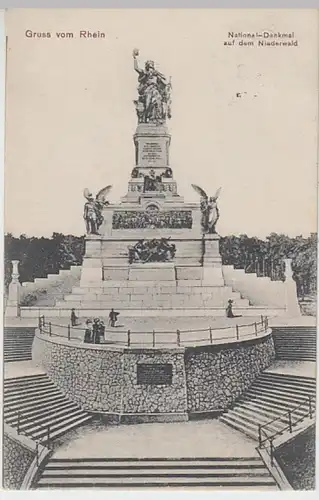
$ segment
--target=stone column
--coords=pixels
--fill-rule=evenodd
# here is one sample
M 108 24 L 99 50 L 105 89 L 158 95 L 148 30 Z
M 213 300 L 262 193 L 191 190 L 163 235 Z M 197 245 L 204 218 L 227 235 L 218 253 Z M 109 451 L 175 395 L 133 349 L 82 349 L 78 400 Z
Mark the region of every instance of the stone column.
M 216 234 L 205 234 L 203 241 L 203 283 L 212 286 L 224 286 L 224 281 L 222 271 L 222 262 L 221 257 L 219 251 L 219 241 L 220 237 Z
M 284 259 L 285 267 L 285 300 L 286 314 L 290 317 L 297 317 L 301 316 L 301 313 L 298 300 L 297 293 L 297 289 L 296 284 L 292 276 L 293 275 L 291 265 L 291 259 Z
M 5 317 L 19 317 L 20 315 L 19 305 L 20 299 L 20 290 L 21 286 L 19 280 L 19 273 L 18 269 L 19 261 L 14 259 L 12 262 L 12 280 L 9 286 L 9 290 L 7 303 L 5 313 Z

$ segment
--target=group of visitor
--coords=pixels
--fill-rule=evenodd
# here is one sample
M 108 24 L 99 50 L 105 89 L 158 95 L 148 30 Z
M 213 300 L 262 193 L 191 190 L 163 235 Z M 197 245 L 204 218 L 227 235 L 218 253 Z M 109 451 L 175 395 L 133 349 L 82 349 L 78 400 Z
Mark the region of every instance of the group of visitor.
M 105 326 L 103 320 L 102 320 L 98 318 L 94 318 L 93 321 L 91 319 L 87 319 L 86 323 L 86 327 L 84 337 L 84 343 L 89 343 L 98 344 L 105 341 Z
M 99 344 L 105 342 L 105 325 L 103 320 L 99 318 L 94 318 L 93 320 L 89 318 L 86 321 L 86 327 L 84 337 L 84 343 L 88 343 Z M 109 314 L 109 326 L 115 327 L 120 313 L 116 311 L 112 308 Z

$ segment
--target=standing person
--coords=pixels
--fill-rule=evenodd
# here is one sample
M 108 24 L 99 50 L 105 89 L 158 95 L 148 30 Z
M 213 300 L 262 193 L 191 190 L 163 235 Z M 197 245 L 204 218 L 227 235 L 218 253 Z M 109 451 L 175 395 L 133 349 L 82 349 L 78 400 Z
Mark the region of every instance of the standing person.
M 86 327 L 84 337 L 84 343 L 92 343 L 92 322 L 89 318 L 86 322 Z
M 226 310 L 226 314 L 227 318 L 233 318 L 235 317 L 233 313 L 232 308 L 233 300 L 229 299 L 228 302 L 228 304 Z
M 99 325 L 99 336 L 101 341 L 101 337 L 103 340 L 103 344 L 105 341 L 105 325 L 103 321 L 104 320 L 100 320 Z
M 71 323 L 72 327 L 77 326 L 77 322 L 78 318 L 75 313 L 75 309 L 73 307 L 71 310 Z
M 113 308 L 112 308 L 109 314 L 109 318 L 110 324 L 111 327 L 115 327 L 115 323 L 117 322 L 117 318 L 120 313 L 119 312 L 115 312 Z
M 98 318 L 95 318 L 93 322 L 93 343 L 95 344 L 99 344 L 100 342 L 100 323 Z

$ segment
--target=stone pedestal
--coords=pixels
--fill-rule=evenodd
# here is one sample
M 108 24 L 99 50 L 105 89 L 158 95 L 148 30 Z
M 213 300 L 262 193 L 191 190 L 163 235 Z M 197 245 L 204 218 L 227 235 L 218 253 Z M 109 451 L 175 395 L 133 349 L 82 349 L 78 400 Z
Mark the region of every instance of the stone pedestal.
M 13 268 L 12 269 L 12 280 L 9 286 L 9 290 L 5 313 L 5 317 L 18 317 L 20 314 L 19 306 L 20 300 L 20 290 L 21 286 L 19 282 L 19 274 L 18 267 L 19 261 L 13 259 L 12 264 Z
M 291 266 L 291 259 L 285 259 L 285 291 L 286 313 L 289 317 L 297 317 L 301 316 L 301 313 L 298 300 L 297 293 L 297 289 L 295 281 L 293 279 L 293 274 Z
M 169 148 L 171 137 L 165 125 L 157 125 L 152 123 L 138 124 L 134 138 L 136 157 L 136 166 L 140 167 L 142 173 L 146 173 L 151 168 L 157 169 L 160 168 L 166 168 L 169 164 Z
M 203 284 L 207 285 L 216 286 L 224 286 L 224 280 L 222 272 L 222 262 L 221 257 L 219 251 L 219 243 L 220 237 L 216 234 L 205 234 L 203 241 Z
M 101 258 L 84 258 L 82 266 L 81 277 L 80 282 L 80 286 L 87 287 L 92 285 L 95 286 L 102 285 L 103 276 L 102 263 Z
M 176 279 L 175 267 L 173 263 L 147 263 L 143 264 L 134 264 L 130 265 L 129 270 L 129 281 L 149 281 L 154 282 L 154 284 L 158 281 L 170 281 L 174 282 Z

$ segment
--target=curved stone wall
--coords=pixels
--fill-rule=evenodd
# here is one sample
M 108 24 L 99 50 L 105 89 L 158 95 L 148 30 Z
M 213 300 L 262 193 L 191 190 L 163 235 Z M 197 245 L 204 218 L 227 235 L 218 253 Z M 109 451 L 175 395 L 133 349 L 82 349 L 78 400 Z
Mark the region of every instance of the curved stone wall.
M 189 349 L 185 354 L 185 365 L 187 389 L 188 412 L 196 412 L 216 411 L 225 409 L 249 387 L 260 373 L 271 364 L 275 357 L 274 344 L 272 334 L 261 339 L 228 345 Z
M 75 343 L 64 338 L 50 337 L 36 333 L 33 346 L 33 360 L 41 366 L 66 396 L 80 404 L 84 409 L 100 413 L 124 416 L 140 416 L 144 415 L 159 416 L 168 415 L 177 419 L 187 419 L 189 413 L 216 411 L 220 411 L 228 407 L 234 399 L 244 392 L 259 374 L 263 370 L 271 364 L 275 355 L 272 337 L 270 333 L 256 339 L 231 344 L 213 345 L 202 347 L 163 349 L 165 348 L 127 348 L 115 346 L 101 346 Z

